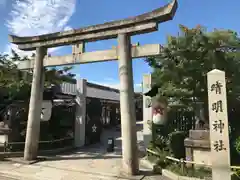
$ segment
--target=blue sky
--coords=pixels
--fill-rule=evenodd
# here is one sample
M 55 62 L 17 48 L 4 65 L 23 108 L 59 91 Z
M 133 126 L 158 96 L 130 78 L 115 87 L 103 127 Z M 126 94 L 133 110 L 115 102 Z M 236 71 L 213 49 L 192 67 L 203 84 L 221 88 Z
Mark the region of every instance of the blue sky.
M 169 2 L 168 0 L 120 0 L 116 1 L 104 0 L 19 0 L 0 0 L 0 20 L 2 23 L 0 29 L 0 52 L 8 53 L 10 48 L 16 49 L 16 47 L 8 43 L 7 35 L 11 32 L 20 36 L 33 35 L 77 28 L 123 18 L 140 14 L 152 10 Z M 157 32 L 132 37 L 132 43 L 140 42 L 140 44 L 145 44 L 156 43 L 165 44 L 167 35 L 176 35 L 179 29 L 177 25 L 182 24 L 189 27 L 193 27 L 199 24 L 205 26 L 209 31 L 215 28 L 219 29 L 231 29 L 239 32 L 240 27 L 239 22 L 240 13 L 239 9 L 240 5 L 240 0 L 179 0 L 179 7 L 173 20 L 159 25 L 159 31 Z M 118 72 L 118 66 L 117 61 L 79 65 L 73 69 L 73 73 L 76 73 L 80 78 L 85 78 L 89 81 L 114 87 L 119 87 Z M 135 87 L 138 92 L 141 89 L 139 85 L 142 81 L 142 74 L 151 72 L 151 67 L 150 69 L 143 59 L 135 59 L 133 62 Z M 117 44 L 116 39 L 86 44 L 87 51 L 108 49 Z M 61 48 L 49 50 L 54 55 L 63 55 L 71 53 L 71 47 L 65 47 Z

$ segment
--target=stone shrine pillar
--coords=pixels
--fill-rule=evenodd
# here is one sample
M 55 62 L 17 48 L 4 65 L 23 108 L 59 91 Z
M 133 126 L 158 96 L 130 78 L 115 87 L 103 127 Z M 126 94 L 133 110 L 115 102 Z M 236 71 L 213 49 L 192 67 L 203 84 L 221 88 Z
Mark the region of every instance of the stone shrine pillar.
M 76 113 L 75 124 L 74 139 L 74 143 L 75 147 L 81 147 L 85 145 L 85 136 L 86 118 L 86 101 L 87 87 L 87 83 L 85 79 L 78 79 L 77 82 L 76 103 Z
M 222 179 L 227 180 L 231 180 L 230 156 L 229 140 L 229 136 L 228 113 L 227 108 L 226 87 L 225 72 L 215 69 L 207 73 L 208 87 L 208 95 L 209 117 L 210 136 L 211 146 L 211 150 L 212 172 L 212 180 L 218 180 Z
M 145 148 L 147 148 L 149 144 L 152 139 L 152 132 L 151 128 L 152 120 L 152 98 L 149 96 L 145 96 L 144 93 L 145 93 L 151 90 L 152 82 L 151 74 L 147 74 L 143 75 L 143 82 L 142 86 L 143 93 L 143 134 L 144 144 Z
M 130 36 L 126 34 L 118 34 L 118 50 L 119 68 L 120 90 L 120 99 L 121 119 L 122 141 L 123 171 L 130 175 L 134 175 L 138 174 L 139 170 L 138 149 L 136 129 L 136 117 L 134 99 L 133 75 L 131 53 L 131 43 Z

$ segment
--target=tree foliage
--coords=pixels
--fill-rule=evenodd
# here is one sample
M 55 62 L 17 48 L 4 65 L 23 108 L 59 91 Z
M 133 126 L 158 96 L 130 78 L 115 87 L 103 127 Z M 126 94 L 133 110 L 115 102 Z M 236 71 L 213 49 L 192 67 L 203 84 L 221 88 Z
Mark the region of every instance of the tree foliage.
M 193 99 L 205 102 L 207 101 L 207 73 L 211 70 L 215 68 L 225 71 L 226 75 L 227 88 L 228 98 L 235 99 L 239 99 L 240 86 L 240 82 L 238 79 L 240 76 L 240 52 L 238 51 L 240 47 L 240 39 L 235 31 L 227 30 L 215 30 L 212 32 L 207 32 L 204 28 L 199 25 L 196 27 L 191 29 L 186 27 L 187 26 L 180 25 L 180 33 L 176 36 L 169 36 L 167 39 L 167 44 L 163 48 L 161 54 L 158 56 L 149 58 L 146 60 L 153 69 L 153 82 L 161 87 L 160 90 L 160 94 L 173 98 L 184 103 L 191 103 Z
M 32 75 L 32 70 L 24 71 L 20 71 L 17 67 L 16 62 L 19 61 L 29 60 L 28 56 L 23 57 L 19 56 L 16 52 L 12 50 L 12 54 L 11 56 L 4 54 L 6 55 L 0 55 L 0 100 L 4 100 L 23 99 L 23 100 L 28 99 L 28 98 L 30 94 Z M 60 69 L 53 68 L 51 69 L 44 68 L 45 74 L 45 87 L 48 87 L 52 85 L 57 85 L 63 82 L 75 82 L 75 78 L 74 80 L 75 75 L 69 72 L 73 68 L 71 67 L 64 67 Z M 36 56 L 33 53 L 32 57 Z

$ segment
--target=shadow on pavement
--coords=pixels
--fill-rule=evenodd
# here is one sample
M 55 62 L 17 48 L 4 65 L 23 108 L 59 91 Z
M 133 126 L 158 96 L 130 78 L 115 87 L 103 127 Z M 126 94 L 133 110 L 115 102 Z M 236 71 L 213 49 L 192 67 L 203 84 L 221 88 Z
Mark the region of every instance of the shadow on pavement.
M 111 128 L 113 129 L 105 130 L 103 133 L 101 138 L 101 142 L 96 144 L 90 145 L 80 148 L 67 152 L 55 155 L 56 156 L 50 156 L 45 159 L 45 161 L 52 161 L 67 160 L 71 160 L 92 159 L 118 159 L 122 157 L 122 146 L 121 131 L 117 131 L 116 128 Z M 108 138 L 113 138 L 115 147 L 113 152 L 108 153 L 107 150 L 107 142 Z M 138 146 L 139 150 L 144 149 L 144 145 L 142 141 L 143 140 L 138 140 Z M 138 123 L 136 124 L 137 128 L 136 127 L 137 131 L 142 131 L 143 127 L 143 123 Z M 141 152 L 140 151 L 139 155 L 141 158 L 143 156 Z M 137 132 L 140 133 L 142 132 Z

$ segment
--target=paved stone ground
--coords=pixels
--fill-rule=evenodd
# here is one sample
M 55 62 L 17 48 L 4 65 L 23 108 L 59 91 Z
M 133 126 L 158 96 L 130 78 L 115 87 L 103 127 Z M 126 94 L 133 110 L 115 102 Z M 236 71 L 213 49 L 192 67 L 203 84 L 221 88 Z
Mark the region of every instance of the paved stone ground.
M 0 179 L 3 180 L 18 180 L 13 178 L 7 177 L 5 177 L 0 175 Z
M 131 179 L 136 180 L 140 179 L 149 180 L 168 180 L 163 177 L 158 175 L 154 176 L 146 172 L 150 170 L 144 167 L 140 167 L 144 174 L 138 176 L 129 178 L 121 174 L 121 135 L 120 131 L 110 130 L 103 133 L 101 144 L 98 144 L 71 152 L 59 155 L 48 157 L 46 161 L 39 162 L 35 164 L 31 165 L 23 165 L 11 162 L 0 162 L 0 179 L 2 180 L 1 175 L 2 174 L 12 178 L 28 180 L 77 180 L 81 179 L 90 180 L 118 180 Z M 111 153 L 106 153 L 106 145 L 108 137 L 113 137 L 115 140 L 115 152 Z M 138 133 L 137 131 L 139 148 L 141 149 L 143 145 L 142 123 L 137 123 L 138 127 Z M 10 178 L 8 180 L 15 180 Z

